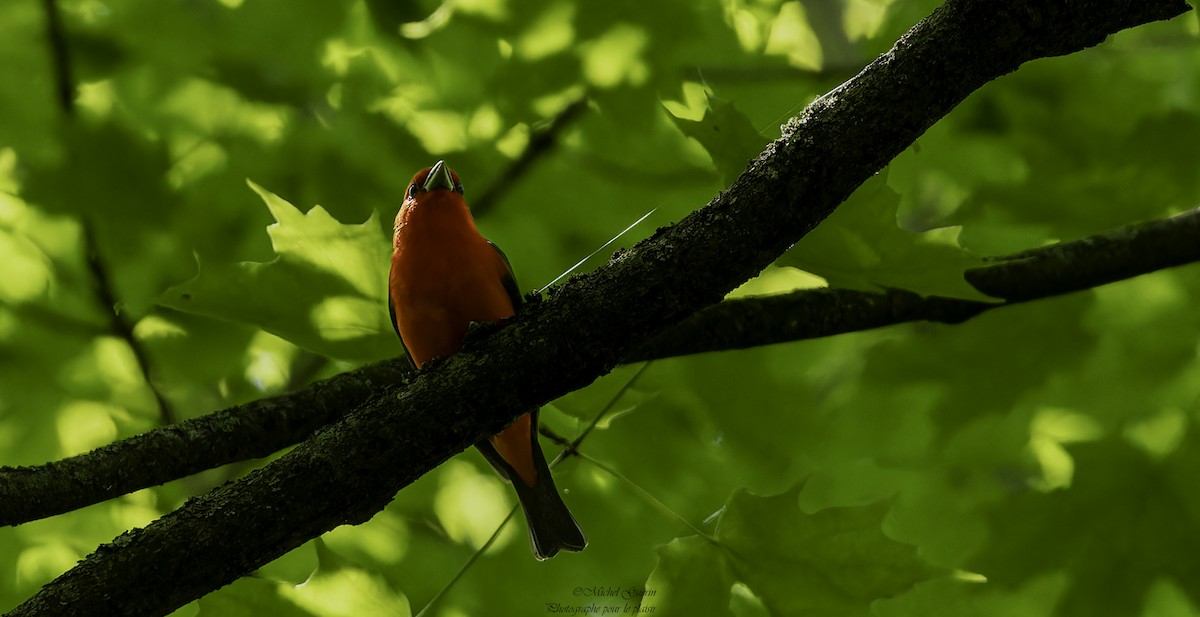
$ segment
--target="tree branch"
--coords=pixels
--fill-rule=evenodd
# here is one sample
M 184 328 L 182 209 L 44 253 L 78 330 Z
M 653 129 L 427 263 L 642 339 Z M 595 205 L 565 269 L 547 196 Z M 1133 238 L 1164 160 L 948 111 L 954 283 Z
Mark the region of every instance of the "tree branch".
M 956 324 L 985 311 L 1077 291 L 1200 260 L 1200 212 L 1200 207 L 1169 218 L 1128 226 L 1096 236 L 991 259 L 992 264 L 967 271 L 966 276 L 976 288 L 1004 301 L 982 302 L 915 294 L 898 288 L 875 292 L 829 288 L 802 290 L 785 294 L 727 300 L 702 310 L 651 338 L 621 362 L 627 363 L 699 353 L 741 349 L 835 335 L 915 321 Z M 13 525 L 60 514 L 223 465 L 263 457 L 307 439 L 316 430 L 343 417 L 385 386 L 401 385 L 413 376 L 406 359 L 398 358 L 363 367 L 284 395 L 271 397 L 144 433 L 81 455 L 33 467 L 0 467 L 0 525 Z
M 808 107 L 730 188 L 676 225 L 662 229 L 595 272 L 575 278 L 483 340 L 472 340 L 461 352 L 430 367 L 404 388 L 389 386 L 345 418 L 321 430 L 286 455 L 237 482 L 220 487 L 141 529 L 128 531 L 49 584 L 9 615 L 164 614 L 245 574 L 335 526 L 364 522 L 386 505 L 400 489 L 484 435 L 496 432 L 526 410 L 586 385 L 627 357 L 639 342 L 712 303 L 761 270 L 818 223 L 858 186 L 976 88 L 1034 58 L 1069 53 L 1100 42 L 1111 32 L 1186 12 L 1183 0 L 1025 0 L 998 4 L 987 0 L 949 0 L 856 77 Z
M 965 277 L 975 288 L 1004 302 L 985 302 L 921 295 L 898 289 L 871 292 L 830 288 L 805 290 L 771 296 L 728 300 L 702 310 L 657 336 L 633 352 L 625 361 L 632 362 L 706 352 L 748 348 L 865 330 L 912 321 L 924 321 L 956 324 L 989 310 L 1091 288 L 1167 268 L 1200 261 L 1200 207 L 1166 219 L 1128 226 L 1089 238 L 1043 247 L 996 259 L 990 265 L 966 271 Z
M 412 374 L 403 358 L 379 363 L 339 375 L 288 394 L 267 398 L 143 433 L 81 455 L 34 467 L 0 467 L 0 525 L 15 525 L 77 509 L 223 465 L 267 456 L 302 441 L 321 427 L 339 419 L 387 387 L 405 383 Z

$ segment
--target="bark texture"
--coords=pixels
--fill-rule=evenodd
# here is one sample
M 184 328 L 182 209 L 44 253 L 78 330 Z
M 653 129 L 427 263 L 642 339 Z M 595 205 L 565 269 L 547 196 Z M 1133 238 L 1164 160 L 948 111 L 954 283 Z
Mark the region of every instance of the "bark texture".
M 763 269 L 840 204 L 853 190 L 978 87 L 1032 59 L 1073 52 L 1098 43 L 1113 32 L 1186 12 L 1184 0 L 949 0 L 858 75 L 808 107 L 727 190 L 677 224 L 663 229 L 595 272 L 573 279 L 487 338 L 472 337 L 462 352 L 431 367 L 404 387 L 387 386 L 341 420 L 322 428 L 286 455 L 243 479 L 195 499 L 145 528 L 130 531 L 106 544 L 9 614 L 14 615 L 162 615 L 225 584 L 334 527 L 365 521 L 387 504 L 398 490 L 484 435 L 495 432 L 525 410 L 582 387 L 612 369 L 646 339 L 707 306 Z

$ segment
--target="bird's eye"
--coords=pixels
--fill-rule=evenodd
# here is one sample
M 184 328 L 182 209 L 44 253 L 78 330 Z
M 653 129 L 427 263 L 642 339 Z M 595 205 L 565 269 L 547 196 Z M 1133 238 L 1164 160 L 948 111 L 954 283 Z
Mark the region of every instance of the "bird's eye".
M 411 199 L 414 198 L 418 190 L 418 183 L 413 183 L 408 187 L 407 194 L 407 198 Z
M 453 190 L 461 194 L 465 194 L 463 185 L 460 183 L 456 183 Z

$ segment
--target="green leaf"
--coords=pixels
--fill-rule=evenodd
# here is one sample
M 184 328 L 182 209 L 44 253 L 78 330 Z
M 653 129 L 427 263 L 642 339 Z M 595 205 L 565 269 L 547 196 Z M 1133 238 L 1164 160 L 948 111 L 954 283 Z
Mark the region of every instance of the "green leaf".
M 730 606 L 732 583 L 741 583 L 774 615 L 869 615 L 872 602 L 904 593 L 917 583 L 938 576 L 941 572 L 918 558 L 915 547 L 890 540 L 881 529 L 889 506 L 883 502 L 862 506 L 824 509 L 808 515 L 799 508 L 798 488 L 776 496 L 760 497 L 740 490 L 730 498 L 718 523 L 715 544 L 700 538 L 678 540 L 660 550 L 658 565 L 647 581 L 647 589 L 655 589 L 655 596 L 647 596 L 647 605 L 656 607 L 656 614 L 730 614 L 717 607 Z
M 990 298 L 968 284 L 962 276 L 965 269 L 982 264 L 981 260 L 960 248 L 948 229 L 917 233 L 901 229 L 896 223 L 900 197 L 887 184 L 886 173 L 881 173 L 866 182 L 841 206 L 778 261 L 824 277 L 831 286 L 878 291 L 879 287 L 901 288 L 924 295 L 935 295 L 983 301 Z
M 973 581 L 956 578 L 942 578 L 917 585 L 912 591 L 896 598 L 881 600 L 873 608 L 877 617 L 926 617 L 932 615 L 949 615 L 957 617 L 1052 617 L 1067 585 L 1066 577 L 1059 574 L 1038 577 L 1019 587 L 1011 589 L 989 584 L 975 576 Z
M 721 615 L 732 615 L 728 608 L 730 601 L 730 589 L 737 579 L 729 567 L 728 559 L 721 549 L 706 539 L 696 536 L 690 536 L 675 539 L 658 549 L 658 563 L 646 581 L 647 594 L 641 607 L 651 609 L 655 615 L 710 615 L 715 617 Z
M 151 139 L 120 122 L 107 122 L 98 124 L 81 123 L 64 125 L 60 133 L 63 149 L 60 157 L 31 163 L 23 191 L 24 200 L 52 214 L 70 215 L 91 229 L 96 253 L 109 273 L 109 282 L 122 310 L 137 316 L 142 315 L 165 285 L 183 275 L 189 266 L 187 256 L 160 240 L 164 233 L 171 232 L 182 211 L 179 195 L 168 186 L 165 176 L 170 165 L 169 154 L 161 140 Z
M 405 595 L 393 589 L 390 583 L 378 574 L 353 565 L 324 547 L 319 540 L 316 544 L 320 566 L 303 584 L 294 586 L 288 585 L 281 586 L 282 595 L 315 615 L 322 617 L 357 617 L 363 615 L 381 615 L 404 617 L 411 615 L 410 605 Z
M 1020 584 L 1032 577 L 1064 570 L 1071 573 L 1071 582 L 1057 614 L 1067 617 L 1080 617 L 1105 614 L 1136 615 L 1156 581 L 1172 580 L 1194 605 L 1200 602 L 1200 498 L 1194 488 L 1195 469 L 1200 465 L 1200 438 L 1191 430 L 1172 453 L 1161 460 L 1116 437 L 1068 448 L 1077 471 L 1069 488 L 1045 494 L 1030 491 L 1011 499 L 991 513 L 992 538 L 988 548 L 971 568 L 1000 585 Z
M 392 333 L 386 309 L 386 280 L 389 264 L 387 245 L 374 215 L 360 225 L 340 223 L 318 205 L 304 214 L 286 201 L 250 182 L 266 204 L 276 222 L 266 228 L 277 257 L 268 263 L 200 264 L 200 272 L 193 279 L 166 291 L 160 301 L 165 305 L 188 312 L 255 325 L 316 353 L 353 360 L 374 360 L 396 355 L 401 350 Z
M 356 617 L 360 615 L 386 615 L 390 617 L 407 617 L 411 612 L 407 597 L 393 590 L 390 584 L 380 576 L 353 565 L 321 548 L 318 540 L 318 554 L 323 553 L 319 567 L 299 585 L 253 577 L 244 577 L 198 601 L 198 617 L 257 617 L 265 615 L 287 617 Z
M 745 170 L 749 162 L 758 156 L 768 141 L 754 127 L 749 118 L 732 103 L 706 92 L 708 106 L 702 119 L 697 121 L 671 116 L 681 131 L 698 142 L 707 150 L 724 182 L 731 183 Z
M 244 577 L 223 588 L 200 599 L 197 604 L 199 609 L 196 617 L 256 617 L 267 615 L 282 617 L 317 617 L 318 614 L 301 608 L 281 594 L 282 585 L 277 582 L 249 577 Z

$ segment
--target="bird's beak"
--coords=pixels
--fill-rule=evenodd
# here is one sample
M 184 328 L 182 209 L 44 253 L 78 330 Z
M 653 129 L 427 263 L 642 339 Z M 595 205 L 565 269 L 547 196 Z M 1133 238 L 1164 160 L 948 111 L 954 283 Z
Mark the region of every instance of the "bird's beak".
M 444 163 L 444 161 L 438 161 L 431 169 L 423 186 L 424 191 L 428 191 L 437 188 L 444 188 L 454 190 L 454 183 L 449 169 Z

